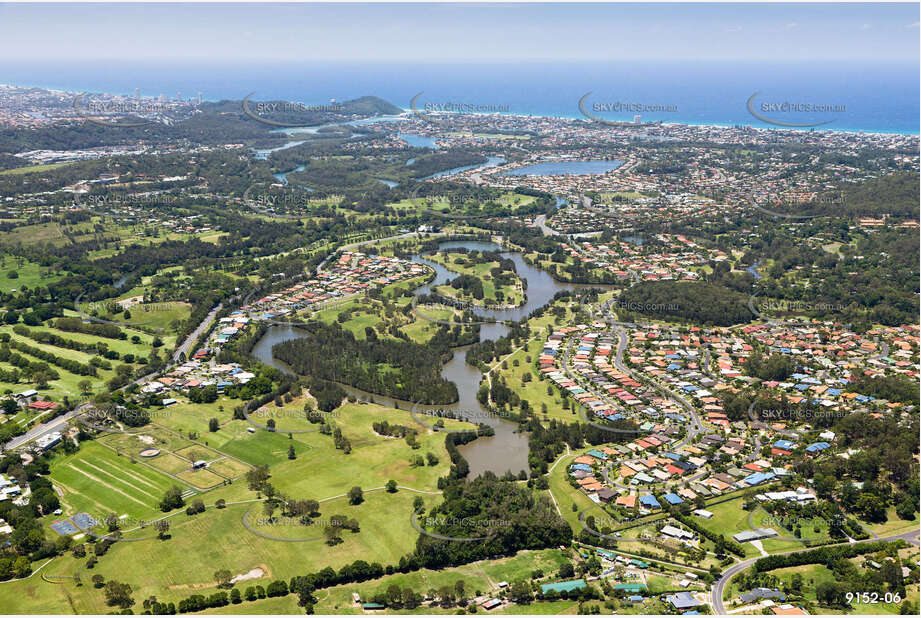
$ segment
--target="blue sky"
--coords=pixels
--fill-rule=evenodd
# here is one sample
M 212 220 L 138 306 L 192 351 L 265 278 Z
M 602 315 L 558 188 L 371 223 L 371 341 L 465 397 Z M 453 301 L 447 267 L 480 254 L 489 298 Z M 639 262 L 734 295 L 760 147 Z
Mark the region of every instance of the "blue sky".
M 209 59 L 234 62 L 269 60 L 487 62 L 566 60 L 591 61 L 680 59 L 801 61 L 894 60 L 919 60 L 919 4 L 502 4 L 314 4 L 78 5 L 0 5 L 0 57 L 7 59 Z

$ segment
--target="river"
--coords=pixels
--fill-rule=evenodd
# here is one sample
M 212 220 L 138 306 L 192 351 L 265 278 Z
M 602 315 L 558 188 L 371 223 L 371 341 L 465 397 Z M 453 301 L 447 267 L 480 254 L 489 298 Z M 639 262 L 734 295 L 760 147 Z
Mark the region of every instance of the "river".
M 482 377 L 481 371 L 465 362 L 465 356 L 469 346 L 454 348 L 453 358 L 442 367 L 442 376 L 456 384 L 460 398 L 455 404 L 434 406 L 440 409 L 452 409 L 482 419 L 495 430 L 495 435 L 479 438 L 458 448 L 469 464 L 472 478 L 488 470 L 500 475 L 510 470 L 516 474 L 521 470 L 528 471 L 528 435 L 517 431 L 517 424 L 489 414 L 479 403 L 476 397 Z M 506 310 L 476 308 L 474 312 L 477 316 L 506 320 L 521 320 L 538 308 L 548 303 L 557 292 L 582 288 L 600 288 L 606 286 L 559 283 L 547 273 L 526 263 L 518 252 L 503 251 L 501 255 L 515 262 L 518 275 L 527 280 L 527 298 L 524 307 Z M 272 346 L 283 341 L 306 336 L 305 332 L 289 326 L 272 326 L 253 348 L 252 354 L 264 363 L 291 374 L 290 367 L 271 356 Z M 435 270 L 436 275 L 433 281 L 416 289 L 416 295 L 429 294 L 433 286 L 442 284 L 457 275 L 445 267 L 418 254 L 412 257 L 413 261 L 426 264 Z M 411 402 L 401 401 L 342 385 L 347 393 L 358 398 L 406 410 L 411 408 Z M 501 250 L 500 246 L 490 242 L 474 241 L 450 241 L 439 244 L 439 250 L 460 247 L 485 251 Z M 501 324 L 483 324 L 480 329 L 480 340 L 495 339 L 508 333 L 507 327 Z

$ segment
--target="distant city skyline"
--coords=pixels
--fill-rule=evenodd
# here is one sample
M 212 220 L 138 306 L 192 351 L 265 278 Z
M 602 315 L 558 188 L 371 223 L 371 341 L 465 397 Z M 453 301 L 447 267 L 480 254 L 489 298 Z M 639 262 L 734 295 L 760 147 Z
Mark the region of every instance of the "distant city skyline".
M 234 62 L 282 61 L 453 62 L 691 60 L 844 61 L 917 61 L 919 57 L 918 3 L 814 4 L 665 4 L 221 4 L 207 4 L 0 4 L 0 55 L 6 60 L 204 60 Z

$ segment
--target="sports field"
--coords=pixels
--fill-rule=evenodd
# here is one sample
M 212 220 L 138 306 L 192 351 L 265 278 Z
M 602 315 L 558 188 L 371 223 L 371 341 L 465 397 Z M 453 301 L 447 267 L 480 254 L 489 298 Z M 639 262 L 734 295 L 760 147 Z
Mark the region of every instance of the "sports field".
M 51 466 L 51 478 L 55 486 L 63 491 L 62 503 L 68 506 L 65 515 L 83 511 L 90 513 L 98 520 L 110 513 L 135 517 L 146 517 L 158 511 L 158 504 L 168 487 L 181 484 L 138 461 L 132 462 L 128 456 L 120 456 L 102 445 L 92 442 L 85 442 L 78 453 L 54 459 Z

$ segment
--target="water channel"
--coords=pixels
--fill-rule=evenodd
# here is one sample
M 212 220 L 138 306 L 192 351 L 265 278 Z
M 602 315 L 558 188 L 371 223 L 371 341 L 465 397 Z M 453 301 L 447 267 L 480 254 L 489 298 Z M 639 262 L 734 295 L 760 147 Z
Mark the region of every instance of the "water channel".
M 528 470 L 528 435 L 517 432 L 517 424 L 495 416 L 488 415 L 476 398 L 482 376 L 480 370 L 464 362 L 468 345 L 454 349 L 453 358 L 442 367 L 442 376 L 456 384 L 460 398 L 455 404 L 429 407 L 441 409 L 451 409 L 482 419 L 495 430 L 495 435 L 479 438 L 458 448 L 469 463 L 471 478 L 489 470 L 500 476 L 509 470 L 516 474 L 521 470 Z M 538 308 L 548 303 L 557 292 L 582 288 L 601 288 L 606 286 L 559 283 L 544 271 L 527 264 L 518 252 L 502 251 L 502 256 L 513 261 L 519 276 L 527 280 L 527 300 L 523 307 L 505 310 L 475 308 L 474 313 L 479 316 L 499 320 L 521 320 Z M 272 346 L 283 341 L 306 336 L 305 332 L 289 326 L 272 326 L 253 348 L 252 354 L 263 363 L 291 373 L 286 364 L 272 357 L 271 350 Z M 435 270 L 435 280 L 416 289 L 416 295 L 428 294 L 433 287 L 444 283 L 458 274 L 418 254 L 412 257 L 413 261 L 426 264 Z M 406 410 L 411 407 L 412 403 L 362 391 L 343 385 L 347 393 L 360 399 Z M 494 243 L 470 240 L 442 242 L 438 251 L 459 247 L 484 251 L 494 251 L 503 249 Z M 480 340 L 495 339 L 507 333 L 507 327 L 501 324 L 482 324 L 480 331 Z M 424 411 L 427 406 L 417 406 L 417 411 Z

